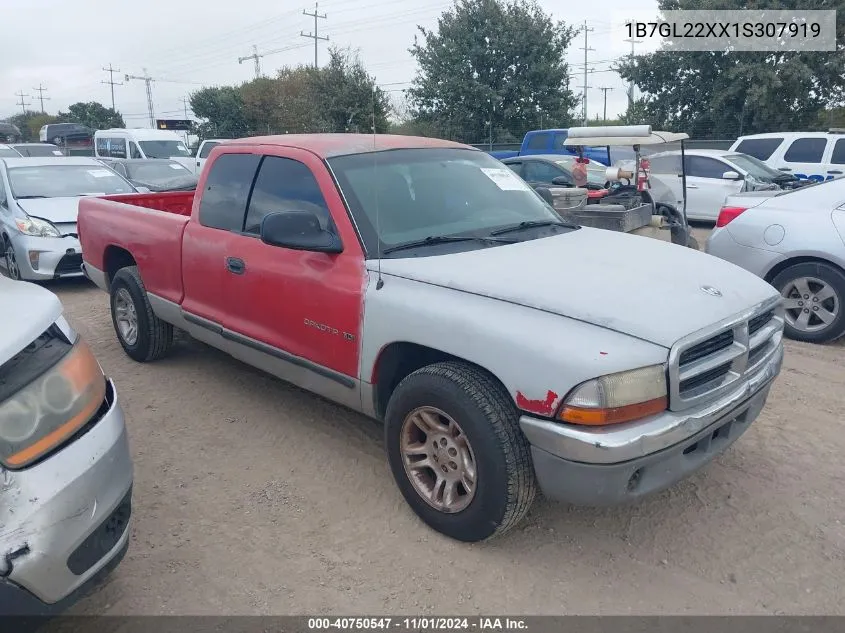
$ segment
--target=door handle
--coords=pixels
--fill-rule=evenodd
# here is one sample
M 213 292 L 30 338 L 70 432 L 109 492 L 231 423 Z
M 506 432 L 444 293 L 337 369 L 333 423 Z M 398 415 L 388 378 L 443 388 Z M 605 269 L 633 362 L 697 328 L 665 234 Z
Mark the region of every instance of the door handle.
M 227 257 L 226 262 L 226 266 L 228 271 L 234 274 L 240 275 L 244 274 L 245 270 L 245 263 L 242 259 L 238 258 L 231 257 Z
M 686 187 L 688 189 L 698 189 L 698 187 L 697 185 L 687 184 Z
M 781 171 L 788 172 L 792 171 L 792 168 L 782 167 L 778 169 Z
M 826 172 L 829 174 L 840 175 L 843 173 L 843 172 L 839 170 L 831 170 Z

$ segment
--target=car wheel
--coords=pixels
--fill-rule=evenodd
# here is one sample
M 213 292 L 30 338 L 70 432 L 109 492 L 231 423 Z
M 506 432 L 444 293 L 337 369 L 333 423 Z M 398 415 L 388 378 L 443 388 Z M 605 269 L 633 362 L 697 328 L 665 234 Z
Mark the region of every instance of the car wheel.
M 5 235 L 3 239 L 4 251 L 4 261 L 7 275 L 12 279 L 17 280 L 22 280 L 22 276 L 19 265 L 18 265 L 15 251 L 9 239 Z
M 845 275 L 838 269 L 828 264 L 817 262 L 807 262 L 793 265 L 780 272 L 772 281 L 772 285 L 779 290 L 784 299 L 785 317 L 785 333 L 787 337 L 801 341 L 820 343 L 829 342 L 845 334 Z
M 518 425 L 518 411 L 509 395 L 494 378 L 479 368 L 460 362 L 443 362 L 421 368 L 403 379 L 392 394 L 386 412 L 385 437 L 388 459 L 393 476 L 404 498 L 418 516 L 433 529 L 460 541 L 477 542 L 504 533 L 518 523 L 528 511 L 537 492 L 529 445 Z
M 140 362 L 148 362 L 165 356 L 172 347 L 174 336 L 173 326 L 159 319 L 154 313 L 147 297 L 137 266 L 121 268 L 115 275 L 110 285 L 112 322 L 119 341 L 127 354 L 133 359 Z

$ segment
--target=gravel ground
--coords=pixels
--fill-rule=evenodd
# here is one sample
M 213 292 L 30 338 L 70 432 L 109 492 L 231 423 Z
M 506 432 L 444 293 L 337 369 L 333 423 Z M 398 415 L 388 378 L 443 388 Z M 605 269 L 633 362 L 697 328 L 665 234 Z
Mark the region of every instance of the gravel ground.
M 127 417 L 136 469 L 132 540 L 127 558 L 100 589 L 72 610 L 78 614 L 486 614 L 712 614 L 751 613 L 845 614 L 841 582 L 845 555 L 845 477 L 840 461 L 845 445 L 841 419 L 845 373 L 841 368 L 843 345 L 817 346 L 788 342 L 784 369 L 760 418 L 739 442 L 704 471 L 668 491 L 632 507 L 603 510 L 576 508 L 539 500 L 524 523 L 507 536 L 486 544 L 462 545 L 427 529 L 408 509 L 390 477 L 378 424 L 264 375 L 198 342 L 183 339 L 168 359 L 145 365 L 134 363 L 121 350 L 111 326 L 107 296 L 85 282 L 50 285 L 63 300 L 69 320 L 90 343 L 107 373 L 114 379 Z

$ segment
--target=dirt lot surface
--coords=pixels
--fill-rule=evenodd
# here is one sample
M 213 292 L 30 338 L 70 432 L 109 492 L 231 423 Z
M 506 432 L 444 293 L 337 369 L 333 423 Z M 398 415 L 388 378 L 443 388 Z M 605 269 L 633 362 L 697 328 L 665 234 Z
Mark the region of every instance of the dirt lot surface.
M 149 365 L 136 364 L 123 354 L 110 323 L 107 296 L 85 282 L 50 285 L 64 302 L 69 320 L 92 346 L 106 372 L 115 380 L 128 421 L 136 471 L 133 535 L 128 556 L 100 590 L 73 609 L 75 613 L 138 614 L 490 614 L 845 613 L 842 582 L 845 572 L 845 434 L 842 422 L 845 345 L 815 346 L 788 342 L 784 370 L 761 417 L 737 444 L 697 476 L 636 506 L 609 510 L 575 508 L 539 500 L 522 526 L 488 544 L 463 545 L 432 532 L 413 515 L 393 483 L 382 447 L 381 430 L 375 423 L 266 376 L 198 342 L 183 339 L 169 358 Z

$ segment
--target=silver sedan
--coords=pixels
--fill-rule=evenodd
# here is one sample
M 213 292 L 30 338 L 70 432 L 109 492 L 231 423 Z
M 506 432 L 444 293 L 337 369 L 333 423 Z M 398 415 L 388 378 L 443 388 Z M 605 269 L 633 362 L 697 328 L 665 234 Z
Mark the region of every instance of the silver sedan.
M 784 298 L 786 315 L 785 335 L 796 340 L 820 343 L 831 341 L 845 335 L 845 179 L 836 179 L 790 191 L 746 193 L 727 196 L 716 226 L 707 241 L 705 249 L 707 253 L 729 261 L 761 277 L 778 289 Z

